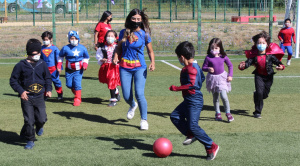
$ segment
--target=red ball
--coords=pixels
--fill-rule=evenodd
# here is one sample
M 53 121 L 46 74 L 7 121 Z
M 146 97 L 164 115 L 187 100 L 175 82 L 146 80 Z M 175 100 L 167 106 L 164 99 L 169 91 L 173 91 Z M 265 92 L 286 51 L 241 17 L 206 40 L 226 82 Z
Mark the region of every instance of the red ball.
M 169 156 L 171 154 L 173 146 L 172 145 L 171 141 L 166 138 L 159 138 L 154 142 L 153 146 L 153 150 L 155 154 L 159 157 L 163 158 Z

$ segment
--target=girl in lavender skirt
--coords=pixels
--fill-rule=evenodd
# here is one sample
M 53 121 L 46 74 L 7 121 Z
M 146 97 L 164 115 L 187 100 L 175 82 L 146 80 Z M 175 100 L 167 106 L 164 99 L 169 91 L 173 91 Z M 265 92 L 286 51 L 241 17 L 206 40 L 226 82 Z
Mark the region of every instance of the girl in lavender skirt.
M 216 113 L 215 116 L 215 120 L 220 121 L 222 121 L 222 118 L 219 106 L 219 97 L 220 95 L 224 106 L 224 107 L 228 121 L 229 122 L 233 121 L 234 119 L 230 112 L 230 106 L 227 94 L 231 89 L 231 84 L 233 73 L 233 66 L 223 48 L 222 41 L 218 38 L 214 38 L 210 41 L 209 46 L 207 52 L 208 55 L 206 57 L 203 64 L 202 69 L 204 72 L 208 72 L 207 76 L 206 77 L 206 87 L 209 92 L 212 92 L 213 96 L 213 102 Z M 224 61 L 228 68 L 228 74 L 224 69 Z

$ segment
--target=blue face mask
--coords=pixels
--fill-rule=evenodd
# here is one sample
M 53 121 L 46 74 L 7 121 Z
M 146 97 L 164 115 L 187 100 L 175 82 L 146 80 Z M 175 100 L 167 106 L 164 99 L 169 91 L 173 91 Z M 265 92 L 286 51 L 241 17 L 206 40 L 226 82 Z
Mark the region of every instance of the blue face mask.
M 256 45 L 258 50 L 261 51 L 262 51 L 266 50 L 267 46 L 266 44 L 258 44 Z
M 180 64 L 183 66 L 185 66 L 185 64 L 178 59 Z

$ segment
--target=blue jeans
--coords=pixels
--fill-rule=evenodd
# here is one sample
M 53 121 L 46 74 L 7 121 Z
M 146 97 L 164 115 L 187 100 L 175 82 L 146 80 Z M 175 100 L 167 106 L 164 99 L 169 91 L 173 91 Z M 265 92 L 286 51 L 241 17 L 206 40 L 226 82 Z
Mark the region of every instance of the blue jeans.
M 66 82 L 66 86 L 71 89 L 74 88 L 75 91 L 80 90 L 82 89 L 81 85 L 83 74 L 83 70 L 70 71 L 66 70 L 65 74 Z
M 129 71 L 125 69 L 121 68 L 120 69 L 120 76 L 121 84 L 123 95 L 124 100 L 131 106 L 129 107 L 133 107 L 135 106 L 135 102 L 133 98 L 133 94 L 132 90 L 133 82 L 134 80 L 135 90 L 135 96 L 137 100 L 140 111 L 141 117 L 141 119 L 146 120 L 147 120 L 147 102 L 144 94 L 145 86 L 147 75 L 147 69 L 142 68 L 142 69 L 137 70 L 133 71 Z
M 171 113 L 170 118 L 172 122 L 181 133 L 186 136 L 190 133 L 192 133 L 195 138 L 207 148 L 211 148 L 211 146 L 213 142 L 212 140 L 198 124 L 199 119 L 200 115 L 203 105 L 203 99 L 201 98 L 197 101 L 193 101 L 185 100 L 175 108 L 175 110 Z

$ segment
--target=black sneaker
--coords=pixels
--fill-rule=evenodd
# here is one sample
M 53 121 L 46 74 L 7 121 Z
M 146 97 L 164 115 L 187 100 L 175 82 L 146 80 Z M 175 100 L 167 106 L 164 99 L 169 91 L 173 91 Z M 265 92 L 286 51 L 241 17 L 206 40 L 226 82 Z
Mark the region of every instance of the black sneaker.
M 58 95 L 57 100 L 62 100 L 63 98 L 63 93 L 59 94 Z
M 120 101 L 121 99 L 119 92 L 117 95 L 117 101 Z
M 255 113 L 254 115 L 254 119 L 255 118 L 261 119 L 261 114 L 259 114 Z
M 118 104 L 114 101 L 111 101 L 108 105 L 108 107 L 112 107 Z

